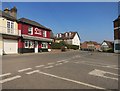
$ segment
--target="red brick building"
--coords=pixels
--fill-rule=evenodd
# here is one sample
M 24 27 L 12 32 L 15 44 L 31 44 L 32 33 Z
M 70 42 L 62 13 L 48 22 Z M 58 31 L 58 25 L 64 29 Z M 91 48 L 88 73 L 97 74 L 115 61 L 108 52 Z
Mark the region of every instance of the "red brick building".
M 47 28 L 40 24 L 36 22 L 25 18 L 22 18 L 18 20 L 18 30 L 20 35 L 21 33 L 21 36 L 18 41 L 18 52 L 21 53 L 25 53 L 34 52 L 36 53 L 44 51 L 49 51 L 50 49 L 50 45 L 52 41 L 52 39 L 50 39 L 50 37 L 51 29 Z
M 91 51 L 100 50 L 100 44 L 94 41 L 85 41 L 85 42 L 81 44 L 81 48 L 82 50 Z

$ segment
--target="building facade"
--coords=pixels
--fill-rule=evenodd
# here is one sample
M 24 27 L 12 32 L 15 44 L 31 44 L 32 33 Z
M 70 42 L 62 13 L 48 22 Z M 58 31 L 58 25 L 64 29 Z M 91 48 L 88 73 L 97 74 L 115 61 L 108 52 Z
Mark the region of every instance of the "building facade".
M 114 52 L 116 53 L 120 53 L 120 16 L 119 14 L 118 18 L 113 21 L 114 25 Z
M 24 18 L 22 18 L 18 20 L 18 28 L 19 32 L 21 35 L 21 36 L 18 41 L 18 52 L 21 53 L 28 53 L 33 52 L 37 53 L 39 52 L 50 51 L 50 45 L 52 41 L 52 39 L 50 39 L 50 34 L 51 30 L 34 21 Z
M 80 49 L 80 45 L 81 41 L 80 43 L 80 37 L 78 33 L 76 32 L 66 32 L 64 33 L 59 33 L 55 36 L 54 41 L 58 43 L 61 41 L 63 41 L 68 44 L 72 45 L 76 45 L 79 46 L 79 50 Z
M 114 49 L 114 45 L 113 41 L 108 41 L 104 40 L 101 44 L 101 50 L 104 51 L 113 50 Z
M 44 52 L 51 51 L 50 47 L 51 43 L 54 40 L 50 38 L 51 36 L 51 34 L 52 30 L 32 20 L 31 20 L 24 18 L 17 19 L 17 9 L 18 8 L 14 7 L 13 8 L 9 10 L 7 7 L 4 11 L 0 11 L 0 42 L 0 55 L 7 54 L 25 53 L 27 53 L 34 52 L 32 53 Z
M 13 15 L 16 15 L 17 11 L 16 7 L 15 7 L 10 10 L 6 8 L 4 11 L 0 11 L 1 15 L 0 16 L 0 53 L 1 55 L 5 54 L 9 54 L 18 53 L 18 49 L 17 51 L 18 47 L 18 39 L 20 36 L 18 32 L 18 26 L 16 17 Z
M 94 41 L 85 41 L 85 42 L 81 44 L 81 50 L 90 51 L 99 51 L 100 49 L 100 44 Z

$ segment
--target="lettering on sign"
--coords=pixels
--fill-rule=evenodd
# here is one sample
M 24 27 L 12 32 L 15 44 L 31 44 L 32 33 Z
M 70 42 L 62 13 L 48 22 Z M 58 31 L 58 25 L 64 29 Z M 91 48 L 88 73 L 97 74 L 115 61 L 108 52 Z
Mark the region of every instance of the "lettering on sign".
M 42 30 L 37 28 L 33 29 L 35 30 L 35 34 L 42 35 Z

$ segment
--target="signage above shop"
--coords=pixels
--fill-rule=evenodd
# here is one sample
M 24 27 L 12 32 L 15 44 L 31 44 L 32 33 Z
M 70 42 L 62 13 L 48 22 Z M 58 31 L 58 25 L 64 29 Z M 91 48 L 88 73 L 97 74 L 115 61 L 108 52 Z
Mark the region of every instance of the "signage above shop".
M 42 35 L 42 30 L 37 28 L 33 29 L 35 30 L 35 34 Z

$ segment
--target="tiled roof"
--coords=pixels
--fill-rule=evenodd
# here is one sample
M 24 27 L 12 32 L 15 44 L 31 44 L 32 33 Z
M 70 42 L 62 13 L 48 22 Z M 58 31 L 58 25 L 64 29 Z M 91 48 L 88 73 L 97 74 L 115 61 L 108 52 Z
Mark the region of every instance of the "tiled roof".
M 84 43 L 97 45 L 101 45 L 95 41 L 85 41 Z
M 47 30 L 51 31 L 51 29 L 47 28 L 44 26 L 32 20 L 24 18 L 20 18 L 19 20 L 18 18 L 18 22 L 22 22 L 28 24 L 39 27 L 44 29 L 48 29 Z
M 10 20 L 17 21 L 17 19 L 9 14 L 4 12 L 5 11 L 1 11 L 0 9 L 0 16 L 3 17 L 4 17 Z
M 67 39 L 73 39 L 75 35 L 75 34 L 78 34 L 79 37 L 79 34 L 77 32 L 65 32 L 65 33 L 58 33 L 58 34 L 62 34 L 62 37 L 58 37 L 59 38 L 55 37 L 55 39 L 59 40 L 59 39 L 64 39 L 67 40 Z M 66 33 L 68 33 L 68 37 L 66 37 Z M 69 33 L 71 33 L 71 36 L 69 36 Z M 80 37 L 79 38 L 80 38 Z

